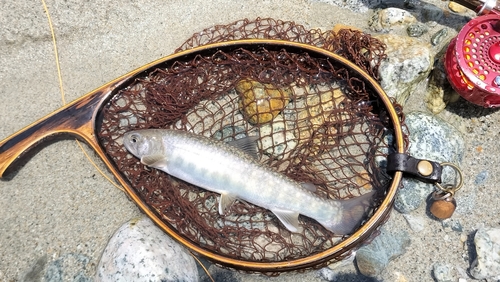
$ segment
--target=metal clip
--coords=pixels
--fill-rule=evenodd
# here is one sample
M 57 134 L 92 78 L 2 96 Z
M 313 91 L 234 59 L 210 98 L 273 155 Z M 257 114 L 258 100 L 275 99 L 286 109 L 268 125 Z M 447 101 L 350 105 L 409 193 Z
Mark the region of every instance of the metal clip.
M 438 182 L 433 183 L 439 190 L 445 194 L 451 194 L 451 197 L 453 197 L 456 191 L 457 191 L 462 188 L 463 184 L 463 174 L 459 167 L 456 165 L 452 163 L 446 162 L 444 162 L 440 164 L 442 168 L 446 167 L 450 167 L 454 169 L 457 175 L 457 180 L 456 184 L 448 184 L 444 185 Z

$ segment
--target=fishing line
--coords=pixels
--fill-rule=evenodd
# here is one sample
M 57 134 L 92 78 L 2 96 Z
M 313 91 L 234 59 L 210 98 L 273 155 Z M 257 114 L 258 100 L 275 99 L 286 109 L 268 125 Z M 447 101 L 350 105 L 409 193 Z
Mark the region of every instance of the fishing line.
M 52 22 L 47 5 L 46 6 L 45 0 L 41 0 L 44 9 L 46 14 L 49 26 L 51 33 L 55 59 L 58 76 L 59 85 L 62 101 L 64 106 L 66 104 L 64 88 L 63 87 L 63 83 L 57 47 L 55 33 L 53 27 Z M 119 185 L 108 177 L 97 165 L 90 157 L 88 153 L 84 149 L 80 142 L 75 139 L 77 144 L 88 160 L 94 167 L 104 178 L 118 189 L 125 193 L 124 188 Z
M 58 51 L 56 42 L 55 33 L 53 27 L 51 18 L 49 13 L 48 8 L 44 0 L 41 0 L 44 9 L 48 20 L 49 28 L 51 32 L 55 58 L 60 90 L 63 104 L 64 105 L 66 104 L 61 71 L 58 55 Z M 97 165 L 91 158 L 85 150 L 79 141 L 75 139 L 77 144 L 88 160 L 94 167 L 104 178 L 118 189 L 125 193 L 124 188 L 119 185 L 108 177 Z M 191 256 L 199 263 L 208 276 L 212 282 L 214 282 L 214 280 L 211 276 L 209 272 L 206 268 L 196 256 L 190 251 Z
M 208 270 L 200 260 L 191 252 L 188 253 L 197 261 L 197 262 L 202 268 L 205 272 L 212 282 L 216 282 L 215 281 L 210 274 Z

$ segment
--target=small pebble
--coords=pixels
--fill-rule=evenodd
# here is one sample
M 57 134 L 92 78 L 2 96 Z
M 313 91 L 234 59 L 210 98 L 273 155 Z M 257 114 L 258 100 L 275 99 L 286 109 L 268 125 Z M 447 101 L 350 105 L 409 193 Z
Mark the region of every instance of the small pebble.
M 468 9 L 462 5 L 452 1 L 450 1 L 448 5 L 448 8 L 452 11 L 456 13 L 460 13 L 461 14 L 465 13 Z
M 448 30 L 447 28 L 443 28 L 434 34 L 431 38 L 431 43 L 433 46 L 437 46 L 438 45 L 445 39 L 448 34 Z
M 488 171 L 484 170 L 486 171 L 481 171 L 476 177 L 474 183 L 476 185 L 480 185 L 484 184 L 484 183 L 488 177 Z
M 441 223 L 443 228 L 445 232 L 449 232 L 453 231 L 455 232 L 459 232 L 459 233 L 463 231 L 463 228 L 461 224 L 459 219 L 447 218 L 449 219 L 444 219 Z
M 439 263 L 435 263 L 433 266 L 433 275 L 435 279 L 436 282 L 453 282 L 454 278 L 452 274 L 452 267 L 446 264 Z
M 326 281 L 336 281 L 337 279 L 338 272 L 337 272 L 326 267 L 318 270 L 318 272 L 317 272 L 319 277 Z
M 408 26 L 407 28 L 407 32 L 410 37 L 419 37 L 428 32 L 428 28 L 425 24 L 418 22 L 417 23 L 413 23 Z

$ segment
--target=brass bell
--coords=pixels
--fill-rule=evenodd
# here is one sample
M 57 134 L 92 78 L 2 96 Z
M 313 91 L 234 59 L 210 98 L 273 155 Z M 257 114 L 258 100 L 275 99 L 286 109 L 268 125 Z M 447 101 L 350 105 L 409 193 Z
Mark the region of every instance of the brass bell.
M 432 202 L 430 207 L 430 211 L 432 215 L 439 219 L 446 219 L 451 217 L 454 212 L 456 208 L 456 201 L 453 196 L 453 193 L 440 191 L 435 191 L 432 195 Z

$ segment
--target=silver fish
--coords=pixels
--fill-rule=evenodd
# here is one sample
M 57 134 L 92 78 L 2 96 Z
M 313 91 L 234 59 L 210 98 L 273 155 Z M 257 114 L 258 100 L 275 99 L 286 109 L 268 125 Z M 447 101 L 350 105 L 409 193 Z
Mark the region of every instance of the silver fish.
M 194 185 L 220 194 L 219 207 L 219 213 L 224 214 L 227 208 L 236 200 L 242 200 L 272 211 L 290 232 L 298 232 L 299 228 L 298 215 L 302 214 L 319 222 L 322 226 L 336 234 L 348 234 L 353 232 L 360 224 L 370 205 L 373 192 L 348 200 L 332 200 L 320 198 L 312 192 L 311 185 L 303 185 L 277 172 L 268 166 L 260 163 L 252 155 L 256 155 L 255 138 L 247 137 L 234 141 L 229 145 L 223 142 L 200 135 L 178 130 L 162 129 L 149 129 L 129 132 L 125 133 L 123 141 L 124 145 L 128 151 L 140 159 L 141 163 L 160 170 Z

